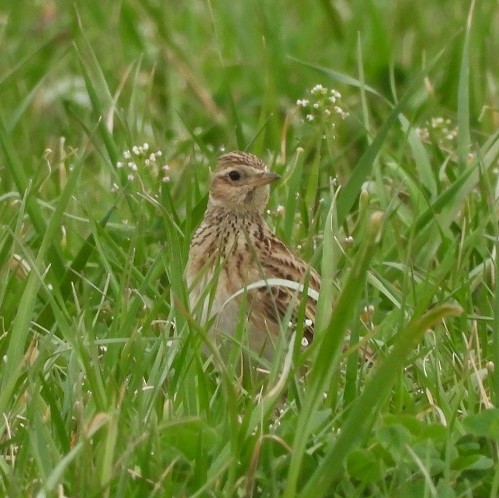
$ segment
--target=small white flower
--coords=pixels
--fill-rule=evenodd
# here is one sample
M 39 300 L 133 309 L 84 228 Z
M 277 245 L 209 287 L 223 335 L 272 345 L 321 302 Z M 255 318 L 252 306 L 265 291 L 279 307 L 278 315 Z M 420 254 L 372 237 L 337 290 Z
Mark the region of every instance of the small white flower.
M 324 88 L 321 84 L 317 84 L 312 88 L 311 93 L 315 95 L 318 94 L 320 94 L 325 95 L 327 92 L 327 88 Z
M 169 176 L 165 176 L 162 178 L 162 182 L 165 183 L 166 183 L 170 182 L 170 178 Z
M 132 165 L 130 167 L 132 171 L 137 171 L 138 169 L 138 167 L 136 163 L 132 163 Z
M 149 145 L 146 141 L 146 143 L 144 143 L 142 147 L 144 151 L 148 151 L 149 149 Z
M 146 166 L 150 166 L 151 165 L 151 161 L 149 159 L 145 159 L 145 160 L 144 162 Z
M 305 326 L 307 327 L 311 327 L 313 325 L 313 321 L 310 319 L 306 319 L 305 322 Z
M 320 106 L 319 103 L 318 104 L 317 102 L 313 104 L 313 106 L 315 109 L 319 109 Z
M 432 128 L 437 128 L 441 126 L 444 122 L 444 119 L 441 117 L 435 117 L 431 119 L 431 124 Z
M 123 154 L 123 156 L 125 159 L 129 159 L 131 158 L 131 154 L 129 150 L 125 150 Z
M 156 151 L 155 155 L 156 157 L 160 157 L 162 156 L 162 152 L 160 151 Z
M 341 107 L 337 106 L 335 106 L 334 109 L 336 113 L 340 115 L 340 117 L 344 119 L 345 118 L 348 116 L 348 112 L 344 111 Z
M 430 136 L 430 134 L 428 128 L 425 127 L 421 128 L 417 127 L 419 128 L 416 128 L 416 132 L 418 136 L 421 141 L 428 141 Z
M 119 169 L 123 168 L 123 162 L 117 162 L 116 167 Z
M 156 155 L 153 153 L 151 153 L 149 157 L 150 162 L 155 162 L 156 160 Z
M 283 215 L 285 212 L 285 207 L 282 205 L 278 205 L 276 209 L 277 214 L 279 215 Z
M 134 180 L 134 176 L 133 174 L 129 174 L 127 177 L 127 178 L 129 181 L 133 181 Z
M 329 110 L 327 107 L 324 111 L 324 113 L 326 116 L 330 116 L 331 114 L 330 108 Z
M 169 166 L 170 165 L 166 164 L 164 165 L 163 165 L 161 169 L 166 172 L 170 170 Z
M 311 122 L 312 121 L 315 119 L 313 115 L 311 114 L 307 114 L 306 117 L 307 121 Z
M 306 99 L 300 99 L 296 101 L 296 104 L 301 107 L 306 107 L 309 103 L 310 102 Z
M 132 151 L 135 155 L 139 155 L 140 153 L 139 147 L 138 146 L 134 146 L 132 147 Z

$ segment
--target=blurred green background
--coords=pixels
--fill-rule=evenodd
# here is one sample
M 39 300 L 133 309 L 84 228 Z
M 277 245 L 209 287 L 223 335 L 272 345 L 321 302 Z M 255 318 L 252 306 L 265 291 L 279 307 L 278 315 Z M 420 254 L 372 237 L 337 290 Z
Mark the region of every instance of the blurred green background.
M 14 140 L 19 142 L 23 160 L 37 163 L 47 147 L 54 148 L 61 135 L 73 146 L 79 146 L 84 134 L 80 121 L 91 127 L 96 122 L 80 65 L 88 55 L 81 47 L 83 36 L 93 50 L 123 122 L 114 129 L 123 142 L 138 134 L 163 142 L 189 140 L 193 131 L 204 145 L 242 147 L 256 140 L 256 152 L 279 149 L 284 119 L 298 99 L 317 83 L 338 88 L 344 94 L 351 114 L 360 113 L 359 91 L 309 67 L 320 66 L 363 81 L 392 102 L 399 98 L 418 72 L 427 66 L 442 49 L 445 54 L 428 76 L 426 88 L 413 103 L 409 117 L 420 120 L 439 115 L 449 116 L 456 111 L 464 29 L 470 5 L 466 2 L 396 1 L 315 2 L 307 4 L 282 1 L 220 2 L 74 2 L 15 2 L 2 5 L 2 56 L 0 66 L 3 116 Z M 497 5 L 492 1 L 477 2 L 470 42 L 470 104 L 471 124 L 484 134 L 494 129 L 496 115 L 489 110 L 481 114 L 484 106 L 496 107 L 496 65 Z M 356 142 L 361 149 L 363 132 L 353 123 L 342 131 L 341 146 Z M 380 99 L 371 100 L 375 120 L 382 121 L 388 110 Z M 239 125 L 243 143 L 238 143 L 235 125 Z M 291 149 L 297 145 L 293 136 L 286 146 Z

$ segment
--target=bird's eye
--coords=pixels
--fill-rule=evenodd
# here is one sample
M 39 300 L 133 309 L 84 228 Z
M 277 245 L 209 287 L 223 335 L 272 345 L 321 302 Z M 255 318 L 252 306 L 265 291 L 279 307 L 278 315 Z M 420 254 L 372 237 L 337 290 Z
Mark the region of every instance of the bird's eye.
M 241 177 L 241 175 L 238 171 L 234 170 L 233 170 L 229 172 L 229 178 L 234 181 L 238 181 Z

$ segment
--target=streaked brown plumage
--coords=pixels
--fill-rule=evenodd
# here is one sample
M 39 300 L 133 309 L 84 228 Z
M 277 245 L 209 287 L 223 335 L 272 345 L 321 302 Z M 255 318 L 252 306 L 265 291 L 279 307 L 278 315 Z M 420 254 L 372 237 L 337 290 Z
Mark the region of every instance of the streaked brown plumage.
M 217 341 L 225 335 L 232 335 L 238 321 L 243 293 L 232 299 L 233 295 L 250 284 L 266 279 L 277 278 L 303 283 L 308 277 L 308 287 L 316 291 L 320 289 L 320 277 L 310 265 L 290 251 L 282 241 L 273 234 L 263 218 L 263 213 L 269 197 L 269 184 L 280 177 L 272 173 L 262 161 L 252 154 L 237 151 L 220 156 L 218 167 L 212 177 L 208 206 L 203 221 L 192 238 L 186 272 L 191 310 L 202 309 L 197 315 L 201 322 L 215 316 L 215 322 L 211 330 Z M 247 330 L 249 345 L 253 351 L 264 354 L 268 358 L 272 357 L 273 345 L 279 332 L 280 322 L 297 292 L 283 286 L 270 285 L 247 291 L 246 313 L 248 324 Z M 315 301 L 308 299 L 306 310 L 307 325 L 304 335 L 306 342 L 311 340 L 315 310 Z

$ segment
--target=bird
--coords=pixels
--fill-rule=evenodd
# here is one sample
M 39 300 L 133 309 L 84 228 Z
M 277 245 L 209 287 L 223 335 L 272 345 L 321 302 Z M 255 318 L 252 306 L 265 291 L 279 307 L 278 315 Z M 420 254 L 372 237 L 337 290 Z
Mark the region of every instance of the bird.
M 270 228 L 263 217 L 270 196 L 270 185 L 279 180 L 281 176 L 270 171 L 266 164 L 256 156 L 248 152 L 234 151 L 219 156 L 217 167 L 212 175 L 207 207 L 202 222 L 192 236 L 185 273 L 191 311 L 197 309 L 199 321 L 206 323 L 211 319 L 208 337 L 215 339 L 218 347 L 225 338 L 233 336 L 241 316 L 242 304 L 246 317 L 247 343 L 249 350 L 271 361 L 275 351 L 275 347 L 286 316 L 286 326 L 291 325 L 290 316 L 295 317 L 301 298 L 296 288 L 303 290 L 306 286 L 318 295 L 320 288 L 320 276 L 314 268 L 289 248 Z M 303 329 L 302 346 L 306 347 L 312 340 L 316 301 L 307 296 L 305 307 L 305 323 Z M 289 287 L 283 280 L 302 285 Z

